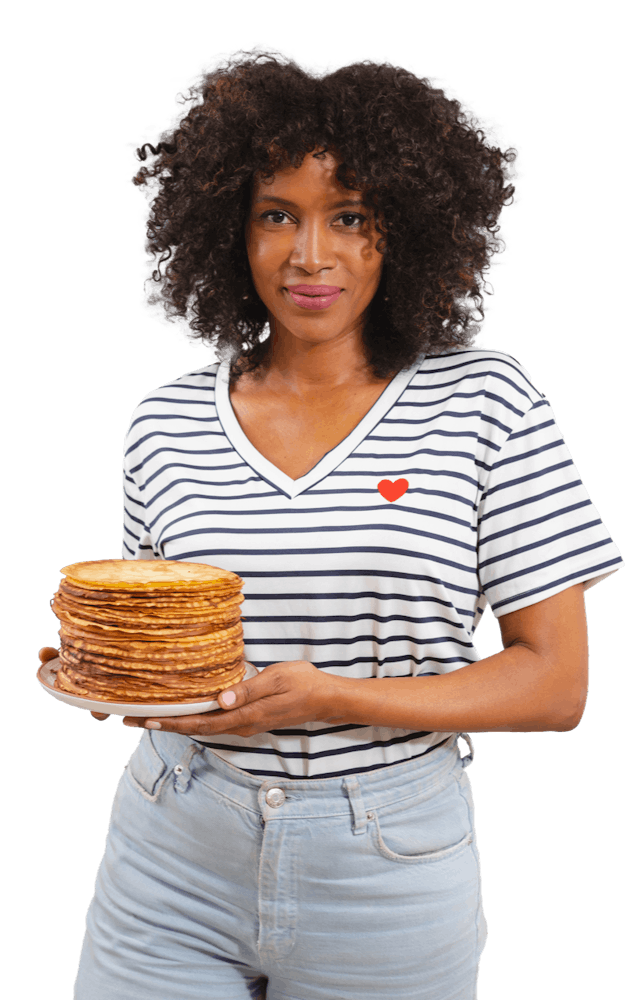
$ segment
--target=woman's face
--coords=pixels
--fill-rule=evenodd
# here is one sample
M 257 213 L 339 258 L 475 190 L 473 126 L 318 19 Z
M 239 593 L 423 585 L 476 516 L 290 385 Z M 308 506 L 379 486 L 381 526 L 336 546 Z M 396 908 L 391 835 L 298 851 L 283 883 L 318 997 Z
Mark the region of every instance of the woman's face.
M 381 235 L 375 230 L 372 210 L 363 207 L 361 192 L 345 189 L 336 182 L 335 173 L 338 162 L 329 152 L 321 159 L 308 154 L 299 168 L 287 167 L 277 172 L 269 185 L 257 177 L 254 182 L 251 207 L 246 227 L 246 244 L 250 268 L 256 291 L 268 310 L 271 331 L 285 333 L 312 345 L 351 335 L 360 337 L 367 309 L 379 285 L 384 257 L 374 246 Z

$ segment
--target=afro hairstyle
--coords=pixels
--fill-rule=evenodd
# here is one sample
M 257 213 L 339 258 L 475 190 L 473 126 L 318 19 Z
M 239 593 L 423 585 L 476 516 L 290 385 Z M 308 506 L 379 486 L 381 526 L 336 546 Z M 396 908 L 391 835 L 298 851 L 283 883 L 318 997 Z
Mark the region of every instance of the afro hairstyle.
M 378 250 L 385 255 L 381 281 L 367 312 L 363 337 L 371 371 L 383 378 L 412 365 L 423 354 L 438 354 L 470 345 L 483 317 L 484 276 L 493 254 L 504 248 L 497 236 L 500 211 L 514 196 L 507 172 L 517 153 L 494 147 L 458 102 L 405 69 L 364 61 L 316 77 L 276 53 L 240 52 L 213 71 L 205 73 L 184 100 L 192 105 L 176 127 L 162 134 L 156 146 L 146 142 L 136 153 L 140 161 L 152 160 L 133 177 L 134 184 L 152 186 L 146 248 L 156 259 L 152 277 L 159 287 L 148 300 L 162 303 L 169 318 L 186 317 L 193 336 L 213 343 L 233 357 L 232 378 L 259 367 L 265 353 L 268 312 L 253 286 L 245 245 L 245 227 L 255 175 L 269 182 L 281 166 L 299 167 L 308 153 L 330 150 L 338 159 L 336 177 L 341 186 L 362 192 L 365 205 L 373 211 Z

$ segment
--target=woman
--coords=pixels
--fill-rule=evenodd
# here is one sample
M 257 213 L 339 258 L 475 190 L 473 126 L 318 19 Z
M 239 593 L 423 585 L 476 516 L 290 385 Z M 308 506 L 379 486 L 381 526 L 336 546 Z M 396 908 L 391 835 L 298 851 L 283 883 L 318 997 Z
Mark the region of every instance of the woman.
M 357 63 L 319 79 L 268 56 L 234 60 L 203 80 L 199 101 L 152 152 L 154 165 L 137 173 L 135 183 L 159 185 L 149 221 L 149 247 L 166 266 L 154 274 L 169 314 L 187 316 L 196 335 L 217 342 L 225 359 L 150 393 L 135 413 L 125 448 L 125 557 L 206 561 L 236 571 L 245 581 L 244 627 L 248 655 L 260 672 L 219 696 L 221 711 L 174 719 L 124 719 L 147 728 L 119 786 L 76 983 L 77 1000 L 166 998 L 166 1000 L 472 1000 L 485 936 L 467 765 L 473 760 L 468 732 L 570 730 L 580 722 L 587 693 L 587 639 L 582 593 L 622 562 L 581 484 L 545 398 L 511 356 L 469 347 L 482 313 L 481 281 L 492 253 L 499 249 L 497 217 L 514 189 L 506 182 L 513 153 L 490 147 L 456 102 L 400 68 Z M 488 601 L 499 618 L 504 650 L 480 661 L 473 644 L 474 630 Z M 464 735 L 471 752 L 461 759 L 456 737 Z

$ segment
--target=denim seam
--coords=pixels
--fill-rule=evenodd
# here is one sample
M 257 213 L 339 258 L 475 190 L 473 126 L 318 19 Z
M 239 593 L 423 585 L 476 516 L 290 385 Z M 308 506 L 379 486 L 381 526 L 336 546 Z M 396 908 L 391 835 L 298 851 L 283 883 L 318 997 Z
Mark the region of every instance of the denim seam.
M 223 791 L 211 785 L 196 771 L 192 771 L 191 776 L 192 782 L 196 782 L 207 789 L 215 795 L 217 799 L 223 799 L 234 808 L 237 808 L 255 817 L 262 818 L 262 813 L 260 809 L 256 809 L 246 805 L 235 798 L 228 795 Z M 258 793 L 258 789 L 256 789 L 256 794 Z
M 390 811 L 396 812 L 400 804 L 404 803 L 408 803 L 407 808 L 411 808 L 419 804 L 414 800 L 426 801 L 433 797 L 436 793 L 444 788 L 450 772 L 448 774 L 440 775 L 428 786 L 422 788 L 417 791 L 392 800 L 389 799 L 381 804 L 370 807 L 382 815 Z
M 375 811 L 373 817 L 375 824 L 375 846 L 379 854 L 387 860 L 401 864 L 422 864 L 437 863 L 442 860 L 456 855 L 470 845 L 473 840 L 473 832 L 468 833 L 459 841 L 445 848 L 416 855 L 403 855 L 393 851 L 388 847 L 383 838 Z
M 464 772 L 462 769 L 457 776 L 457 785 L 459 793 L 465 802 L 471 831 L 471 843 L 477 869 L 477 900 L 475 920 L 475 942 L 476 974 L 474 1000 L 476 1000 L 478 989 L 478 979 L 480 959 L 480 919 L 482 903 L 479 856 L 476 844 L 474 821 L 469 801 L 467 797 L 463 792 L 461 786 L 461 777 Z
M 160 773 L 154 784 L 154 791 L 150 792 L 132 773 L 129 769 L 129 764 L 124 772 L 134 792 L 135 791 L 148 801 L 153 802 L 157 801 L 164 787 L 172 773 L 171 769 L 165 764 L 165 771 Z

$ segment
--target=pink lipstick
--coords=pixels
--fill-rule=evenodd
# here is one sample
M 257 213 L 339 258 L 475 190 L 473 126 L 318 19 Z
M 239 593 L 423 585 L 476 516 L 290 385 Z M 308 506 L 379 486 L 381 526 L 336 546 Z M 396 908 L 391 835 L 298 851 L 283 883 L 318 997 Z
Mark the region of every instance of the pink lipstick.
M 287 289 L 293 301 L 296 305 L 306 309 L 317 310 L 323 309 L 328 307 L 338 299 L 341 293 L 341 288 L 337 286 L 332 286 L 320 285 L 316 286 L 310 285 L 298 285 L 296 286 L 288 286 Z

